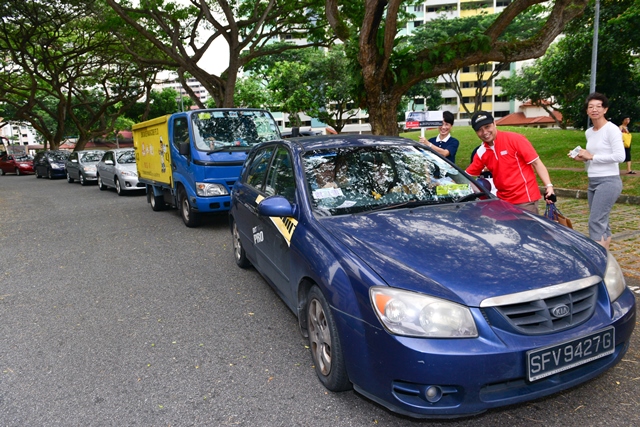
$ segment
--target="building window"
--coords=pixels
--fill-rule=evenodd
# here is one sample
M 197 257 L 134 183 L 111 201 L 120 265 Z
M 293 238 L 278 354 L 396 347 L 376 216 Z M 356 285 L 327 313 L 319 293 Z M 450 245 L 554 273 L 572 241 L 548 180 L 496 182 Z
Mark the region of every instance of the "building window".
M 414 28 L 416 28 L 422 25 L 423 22 L 421 21 L 415 21 L 413 22 L 414 24 Z
M 422 12 L 424 7 L 424 5 L 418 5 L 414 6 L 413 10 L 415 11 L 413 12 Z
M 495 96 L 494 98 L 494 102 L 508 102 L 510 101 L 509 97 L 505 96 Z
M 493 115 L 495 116 L 493 117 L 504 117 L 510 114 L 510 111 L 495 111 Z

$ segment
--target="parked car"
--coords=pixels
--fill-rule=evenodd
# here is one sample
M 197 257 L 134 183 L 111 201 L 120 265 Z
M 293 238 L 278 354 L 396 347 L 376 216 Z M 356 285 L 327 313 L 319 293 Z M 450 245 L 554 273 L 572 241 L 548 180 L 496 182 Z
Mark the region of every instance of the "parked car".
M 0 174 L 4 175 L 7 173 L 14 173 L 17 175 L 30 174 L 34 174 L 33 163 L 33 159 L 31 156 L 22 154 L 8 154 L 3 152 L 0 156 Z
M 98 186 L 100 190 L 105 190 L 110 187 L 115 188 L 118 195 L 123 195 L 124 191 L 135 190 L 144 190 L 145 186 L 138 182 L 138 176 L 136 168 L 135 154 L 134 149 L 125 148 L 123 149 L 117 149 L 106 151 L 97 165 L 97 176 Z
M 72 152 L 66 162 L 66 175 L 68 183 L 72 183 L 77 179 L 82 186 L 89 184 L 87 183 L 97 181 L 97 164 L 100 160 L 105 152 L 102 150 L 80 150 L 82 151 Z
M 69 152 L 61 150 L 51 150 L 49 151 L 42 151 L 37 153 L 34 157 L 34 172 L 37 178 L 40 178 L 44 176 L 50 179 L 62 177 L 66 177 L 65 162 L 69 155 Z
M 264 143 L 253 148 L 233 189 L 230 222 L 236 263 L 245 269 L 252 264 L 298 317 L 300 330 L 308 339 L 316 374 L 326 388 L 335 392 L 352 388 L 395 412 L 415 417 L 449 417 L 473 415 L 492 408 L 539 398 L 586 382 L 619 363 L 628 348 L 636 320 L 635 295 L 626 287 L 623 273 L 611 252 L 581 234 L 493 197 L 480 181 L 473 180 L 455 165 L 410 140 L 393 137 L 342 135 L 335 137 L 312 137 Z

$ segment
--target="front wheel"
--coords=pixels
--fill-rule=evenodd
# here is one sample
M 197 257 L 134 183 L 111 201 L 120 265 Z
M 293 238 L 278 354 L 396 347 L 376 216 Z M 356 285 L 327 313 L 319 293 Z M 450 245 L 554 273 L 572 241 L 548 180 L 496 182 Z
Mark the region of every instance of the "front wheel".
M 323 385 L 328 389 L 335 392 L 348 390 L 352 387 L 347 374 L 345 362 L 336 325 L 328 304 L 322 292 L 317 286 L 313 286 L 308 296 L 307 311 L 307 323 L 310 348 L 317 376 Z
M 114 180 L 115 188 L 118 195 L 121 196 L 123 195 L 124 191 L 121 186 L 119 179 L 116 175 L 114 178 Z
M 249 268 L 251 264 L 247 257 L 242 245 L 236 223 L 233 219 L 232 232 L 234 252 L 235 262 L 239 267 L 244 269 Z
M 188 227 L 197 227 L 199 224 L 199 214 L 193 210 L 188 199 L 185 189 L 181 188 L 178 193 L 180 213 L 184 223 Z
M 78 178 L 80 185 L 85 186 L 87 183 L 85 178 L 83 174 L 81 173 L 79 173 L 79 178 Z
M 97 178 L 98 184 L 98 188 L 102 191 L 106 190 L 107 188 L 105 184 L 104 184 L 100 175 L 98 175 Z
M 73 183 L 74 181 L 75 180 L 71 177 L 69 172 L 67 170 L 66 176 L 68 184 L 69 183 Z
M 16 175 L 19 176 L 22 174 L 19 168 L 16 168 L 15 171 Z
M 47 175 L 48 179 L 52 180 L 53 178 L 52 170 L 50 169 L 48 169 Z

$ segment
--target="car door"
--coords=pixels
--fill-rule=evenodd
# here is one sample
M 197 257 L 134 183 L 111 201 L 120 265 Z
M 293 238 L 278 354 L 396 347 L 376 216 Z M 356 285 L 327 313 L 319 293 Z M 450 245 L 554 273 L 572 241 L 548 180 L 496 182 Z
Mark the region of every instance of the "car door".
M 66 162 L 66 166 L 67 172 L 70 177 L 74 179 L 79 179 L 78 172 L 79 168 L 79 164 L 78 153 L 76 152 L 72 152 L 69 157 L 68 161 Z
M 10 156 L 2 157 L 0 160 L 0 168 L 3 172 L 3 174 L 5 173 L 9 173 L 14 172 L 12 163 L 13 159 L 13 156 L 9 155 Z
M 234 187 L 234 211 L 235 219 L 243 246 L 248 257 L 257 269 L 262 271 L 262 267 L 265 263 L 264 252 L 264 235 L 257 211 L 257 203 L 265 197 L 263 189 L 266 180 L 268 169 L 275 147 L 271 145 L 257 151 L 248 159 L 246 171 L 241 178 L 239 186 Z
M 264 242 L 260 247 L 263 251 L 262 255 L 265 260 L 265 270 L 273 282 L 285 296 L 287 301 L 291 301 L 291 288 L 289 284 L 290 272 L 290 243 L 291 237 L 298 223 L 294 218 L 280 217 L 270 217 L 258 215 L 258 220 L 264 235 Z M 285 146 L 279 145 L 276 150 L 269 168 L 264 188 L 264 197 L 282 196 L 288 200 L 292 205 L 296 203 L 296 191 L 292 155 Z
M 114 173 L 115 157 L 113 151 L 109 151 L 105 153 L 102 159 L 99 163 L 98 170 L 100 177 L 104 185 L 107 185 L 113 187 L 114 185 L 114 179 L 113 181 Z

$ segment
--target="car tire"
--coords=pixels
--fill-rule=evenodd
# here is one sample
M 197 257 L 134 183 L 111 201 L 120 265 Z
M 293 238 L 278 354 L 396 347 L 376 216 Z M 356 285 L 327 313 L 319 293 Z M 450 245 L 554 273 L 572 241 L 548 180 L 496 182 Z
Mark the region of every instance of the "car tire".
M 81 173 L 79 173 L 79 177 L 78 180 L 80 184 L 80 185 L 85 186 L 87 183 L 85 178 L 83 174 Z
M 119 196 L 123 196 L 124 192 L 124 191 L 121 186 L 119 179 L 116 175 L 114 178 L 114 182 L 116 191 Z
M 105 191 L 107 188 L 103 182 L 102 179 L 100 175 L 97 176 L 98 187 L 101 191 Z
M 6 173 L 4 169 L 0 169 L 0 175 L 4 176 Z
M 166 207 L 163 196 L 156 196 L 153 191 L 149 186 L 147 189 L 147 200 L 149 204 L 150 204 L 153 211 L 161 211 L 165 209 Z
M 34 168 L 35 175 L 38 180 L 39 178 L 40 180 L 41 176 L 38 171 L 37 168 Z
M 352 388 L 347 372 L 336 324 L 327 301 L 318 286 L 313 286 L 308 294 L 306 314 L 309 344 L 317 376 L 322 384 L 329 390 L 335 392 L 348 390 Z
M 232 219 L 232 232 L 234 255 L 235 261 L 238 267 L 245 269 L 251 267 L 251 263 L 246 256 L 246 254 L 241 242 L 239 233 L 237 227 L 236 222 Z
M 47 170 L 47 175 L 48 179 L 52 180 L 53 179 L 52 170 L 50 169 Z
M 18 176 L 22 175 L 22 174 L 19 168 L 16 168 L 15 170 L 15 174 Z
M 73 183 L 74 181 L 73 177 L 72 179 L 69 172 L 67 170 L 66 177 L 68 183 Z
M 188 199 L 186 192 L 182 187 L 178 191 L 179 207 L 180 213 L 184 223 L 188 227 L 197 227 L 199 224 L 199 214 L 193 210 Z

